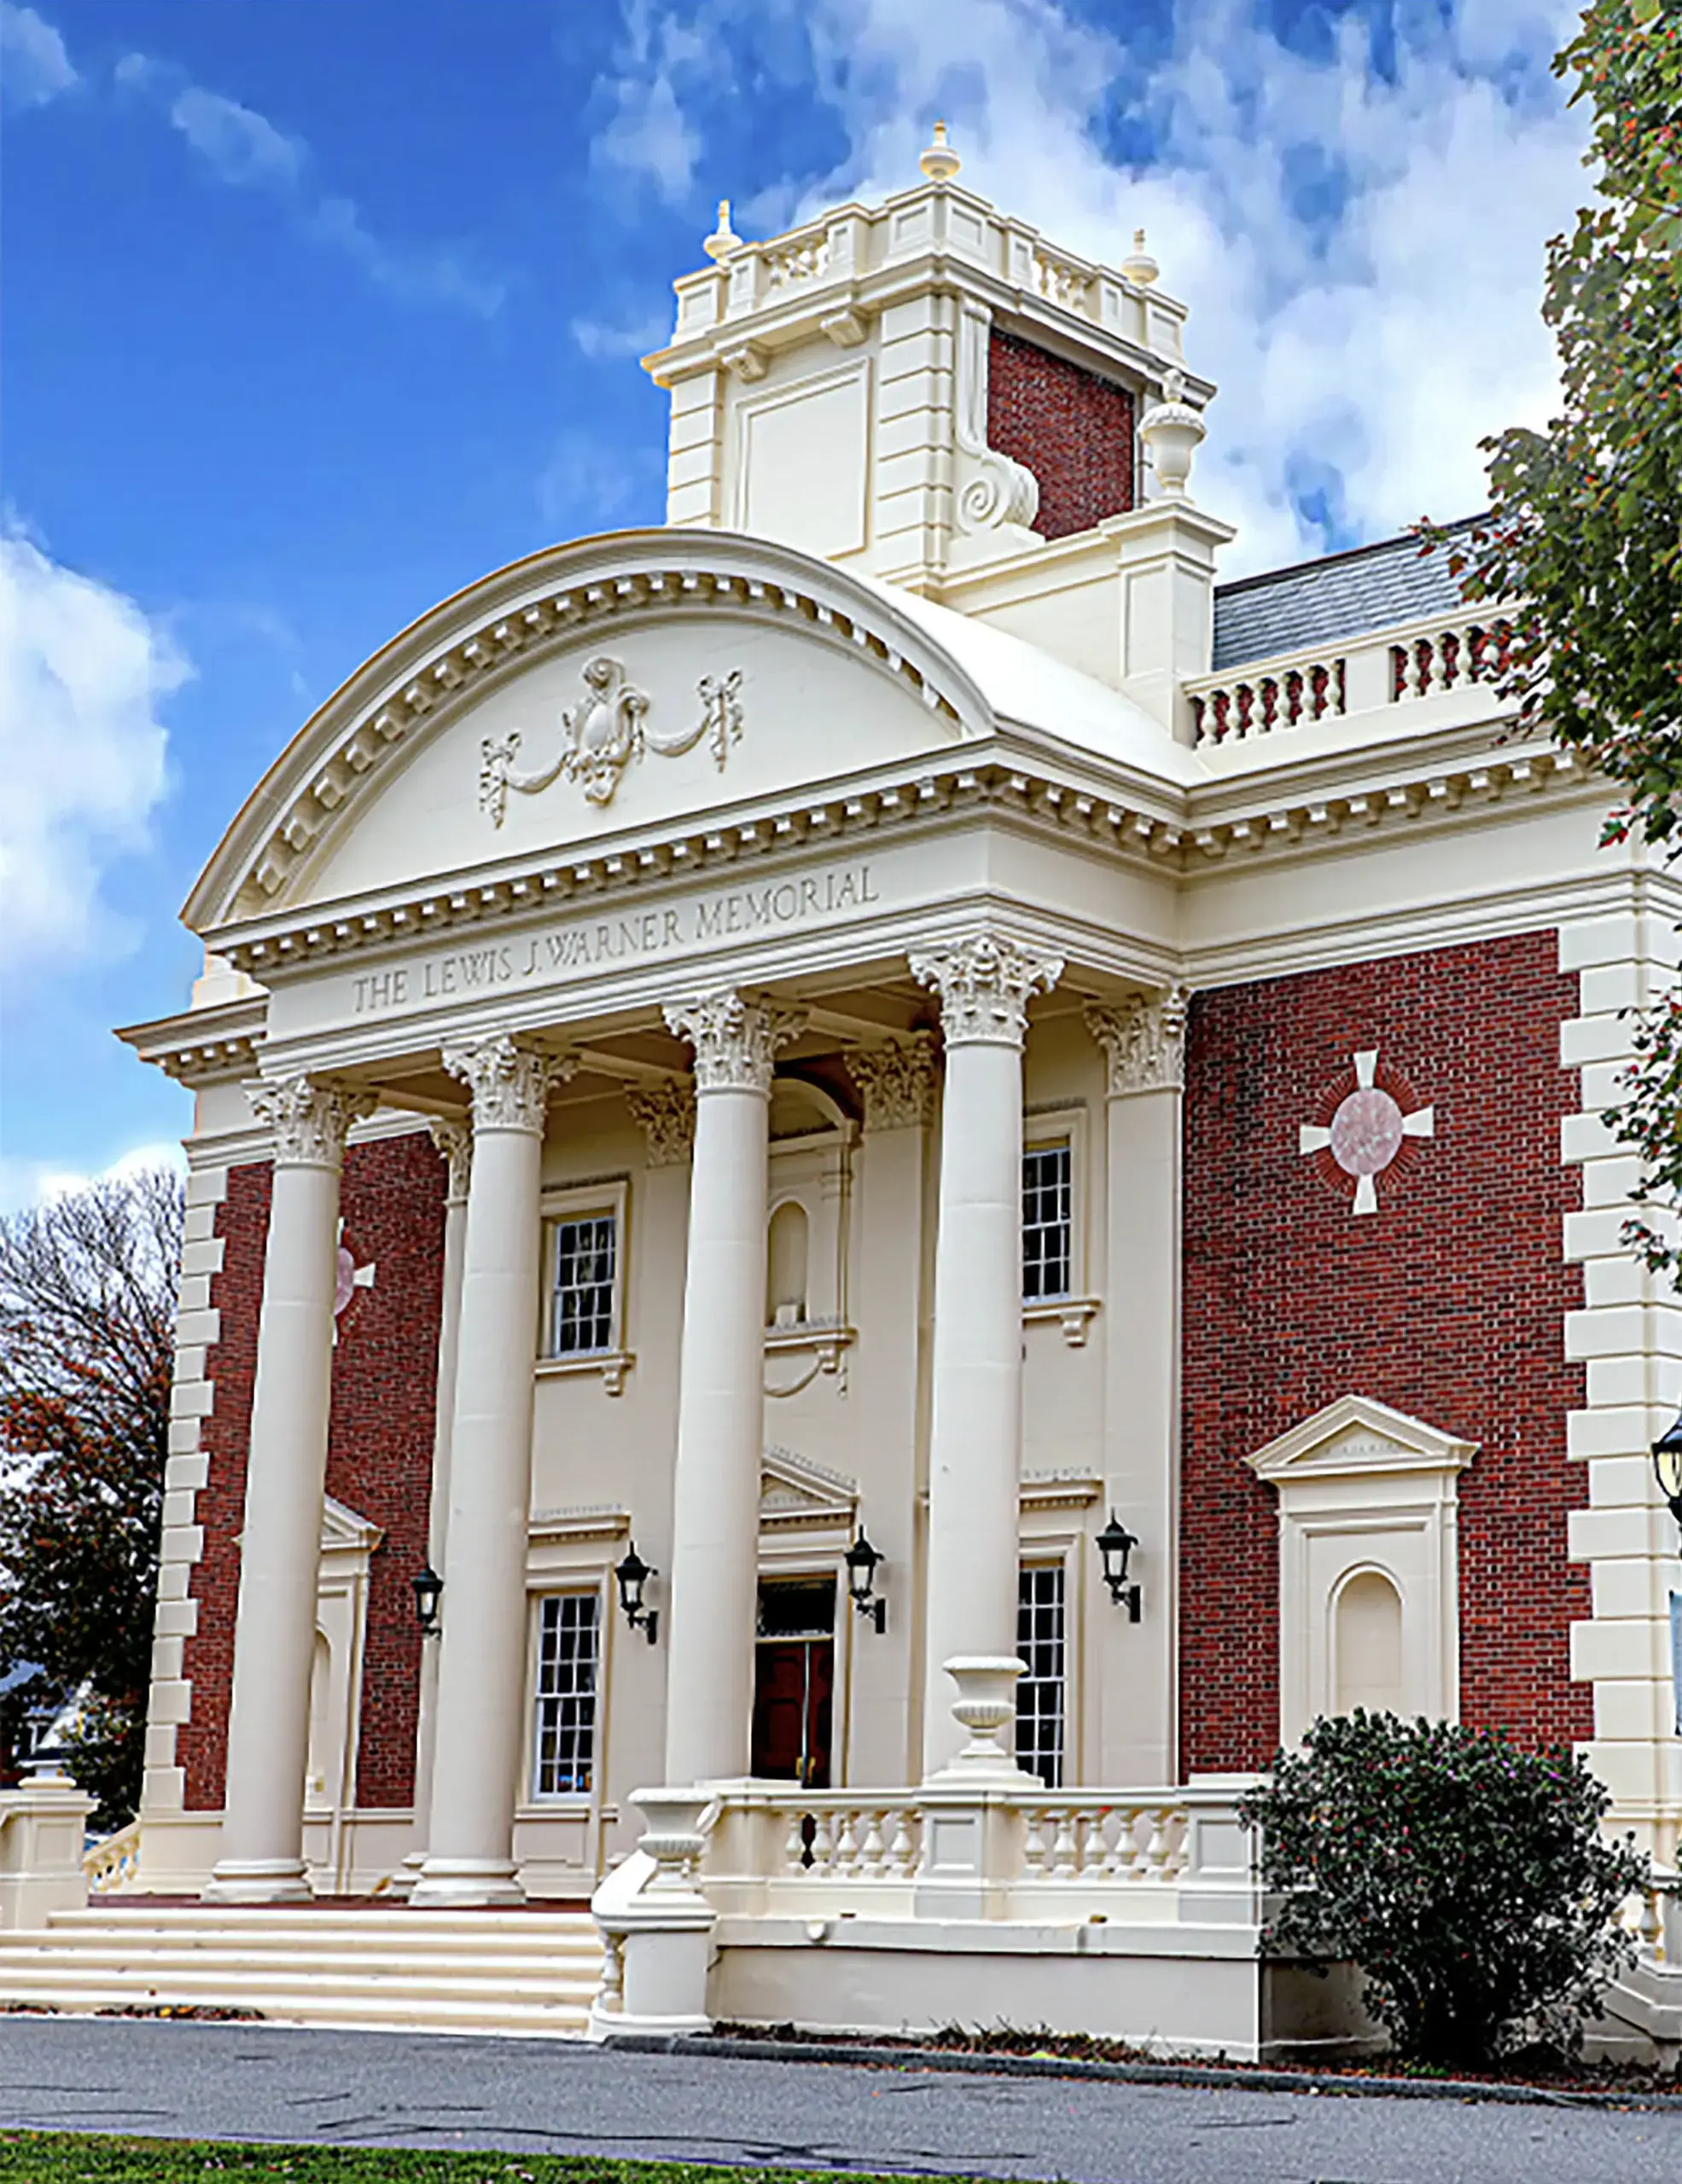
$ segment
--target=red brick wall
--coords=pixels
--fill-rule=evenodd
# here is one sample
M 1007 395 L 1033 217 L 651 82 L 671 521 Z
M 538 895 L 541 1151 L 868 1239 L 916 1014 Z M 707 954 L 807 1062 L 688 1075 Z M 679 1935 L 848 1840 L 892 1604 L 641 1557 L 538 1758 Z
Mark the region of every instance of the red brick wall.
M 994 331 L 990 339 L 987 433 L 988 446 L 1027 466 L 1039 482 L 1039 504 L 1034 528 L 1050 539 L 1086 529 L 1133 506 L 1134 454 L 1134 399 L 1127 391 L 1021 339 Z
M 1563 1313 L 1580 1304 L 1580 1275 L 1562 1262 L 1562 1214 L 1578 1205 L 1577 1171 L 1559 1165 L 1559 1118 L 1577 1107 L 1576 1076 L 1558 1066 L 1558 1025 L 1577 1013 L 1576 979 L 1558 973 L 1557 935 L 1549 932 L 1216 990 L 1196 997 L 1189 1029 L 1186 1088 L 1181 1763 L 1190 1771 L 1262 1765 L 1278 1740 L 1277 1495 L 1254 1478 L 1243 1459 L 1338 1396 L 1362 1393 L 1481 1445 L 1459 1482 L 1462 1720 L 1472 1726 L 1504 1726 L 1528 1744 L 1582 1739 L 1592 1732 L 1592 1693 L 1569 1681 L 1568 1625 L 1591 1611 L 1586 1572 L 1566 1562 L 1567 1512 L 1586 1499 L 1583 1471 L 1566 1460 L 1566 1414 L 1584 1402 L 1582 1368 L 1563 1362 Z M 1351 1056 L 1376 1048 L 1382 1084 L 1435 1107 L 1435 1136 L 1377 1177 L 1378 1212 L 1352 1215 L 1353 1182 L 1326 1157 L 1299 1153 L 1299 1125 L 1325 1122 L 1354 1081 Z
M 400 1806 L 410 1801 L 419 1655 L 410 1579 L 425 1559 L 441 1284 L 443 1164 L 422 1134 L 349 1148 L 342 1190 L 343 1243 L 358 1266 L 374 1263 L 373 1285 L 356 1289 L 340 1318 L 329 1435 L 327 1492 L 386 1533 L 370 1560 L 356 1800 L 364 1808 Z M 200 1603 L 199 1632 L 186 1643 L 184 1674 L 193 1683 L 190 1720 L 177 1734 L 189 1809 L 218 1809 L 222 1800 L 247 1443 L 271 1176 L 267 1164 L 233 1169 L 216 1229 L 227 1240 L 223 1269 L 212 1283 L 212 1302 L 221 1312 L 221 1339 L 207 1362 L 215 1385 L 214 1409 L 201 1436 L 211 1461 L 195 1513 L 205 1529 L 204 1555 L 193 1573 L 192 1594 Z

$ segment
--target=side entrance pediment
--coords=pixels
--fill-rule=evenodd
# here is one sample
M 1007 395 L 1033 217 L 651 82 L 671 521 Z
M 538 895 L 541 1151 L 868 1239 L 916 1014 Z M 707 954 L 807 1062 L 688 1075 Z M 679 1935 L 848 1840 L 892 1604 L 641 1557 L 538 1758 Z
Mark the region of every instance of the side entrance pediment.
M 772 1446 L 764 1452 L 761 1468 L 760 1531 L 818 1527 L 838 1527 L 850 1531 L 855 1521 L 858 1502 L 857 1483 L 784 1449 Z
M 1259 1477 L 1277 1485 L 1311 1480 L 1348 1479 L 1412 1472 L 1457 1472 L 1473 1460 L 1479 1444 L 1452 1435 L 1371 1397 L 1347 1394 L 1320 1409 L 1245 1459 Z

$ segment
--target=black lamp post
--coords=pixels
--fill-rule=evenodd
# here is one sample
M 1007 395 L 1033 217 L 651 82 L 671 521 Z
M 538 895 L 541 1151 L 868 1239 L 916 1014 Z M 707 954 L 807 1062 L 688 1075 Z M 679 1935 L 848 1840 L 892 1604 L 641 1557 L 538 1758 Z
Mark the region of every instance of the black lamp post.
M 845 1554 L 849 1594 L 856 1612 L 870 1618 L 878 1635 L 885 1633 L 887 1602 L 874 1593 L 875 1571 L 884 1558 L 870 1542 L 861 1524 L 857 1536 Z
M 411 1579 L 418 1626 L 423 1637 L 436 1635 L 439 1629 L 439 1607 L 444 1581 L 428 1562 Z
M 1658 1483 L 1679 1528 L 1682 1530 L 1682 1412 L 1657 1442 L 1653 1444 L 1651 1453 Z
M 619 1586 L 622 1607 L 631 1629 L 643 1629 L 650 1645 L 656 1641 L 658 1613 L 643 1606 L 643 1594 L 647 1580 L 658 1572 L 638 1555 L 633 1541 L 629 1543 L 626 1554 L 616 1566 L 614 1574 Z
M 1103 1577 L 1114 1604 L 1126 1606 L 1130 1620 L 1136 1624 L 1142 1619 L 1141 1589 L 1137 1582 L 1128 1583 L 1129 1558 L 1139 1541 L 1121 1525 L 1112 1509 L 1106 1526 L 1098 1533 L 1096 1543 L 1100 1554 Z

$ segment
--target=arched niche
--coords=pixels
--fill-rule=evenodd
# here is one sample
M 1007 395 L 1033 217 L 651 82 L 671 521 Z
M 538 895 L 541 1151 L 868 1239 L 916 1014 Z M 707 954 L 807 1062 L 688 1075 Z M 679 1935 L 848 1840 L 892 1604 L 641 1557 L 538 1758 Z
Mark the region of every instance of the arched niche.
M 776 1206 L 771 1215 L 767 1232 L 767 1270 L 766 1322 L 771 1326 L 788 1328 L 804 1323 L 807 1318 L 810 1221 L 806 1210 L 798 1199 L 789 1198 Z
M 1332 1599 L 1330 1641 L 1333 1711 L 1345 1716 L 1357 1712 L 1401 1714 L 1405 1709 L 1402 1596 L 1394 1581 L 1382 1570 L 1369 1567 L 1350 1572 L 1339 1585 Z

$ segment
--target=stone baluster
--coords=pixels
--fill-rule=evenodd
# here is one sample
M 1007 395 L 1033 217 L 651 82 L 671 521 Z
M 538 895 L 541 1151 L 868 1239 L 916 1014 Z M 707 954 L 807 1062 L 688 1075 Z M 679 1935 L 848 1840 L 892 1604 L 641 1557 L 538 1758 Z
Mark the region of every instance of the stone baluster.
M 340 1189 L 346 1135 L 352 1120 L 373 1110 L 375 1100 L 294 1076 L 247 1089 L 253 1109 L 274 1134 L 274 1165 L 247 1458 L 222 1837 L 207 1900 L 231 1903 L 302 1899 L 311 1894 L 303 1854 L 303 1812 L 330 1396 Z
M 924 1776 L 933 1774 L 953 1757 L 958 1740 L 947 1699 L 945 1666 L 952 1658 L 1011 1657 L 1016 1646 L 1021 1420 L 1021 1187 L 1023 1053 L 1029 996 L 1056 984 L 1062 960 L 985 931 L 911 956 L 912 975 L 940 995 L 947 1073 L 941 1135 L 936 1258 L 925 1640 Z
M 417 1905 L 476 1905 L 521 1901 L 513 1854 L 513 1819 L 522 1751 L 527 1642 L 526 1569 L 530 1509 L 535 1312 L 539 1283 L 541 1153 L 550 1088 L 575 1066 L 569 1060 L 531 1051 L 504 1034 L 445 1048 L 444 1066 L 471 1087 L 474 1149 L 465 1219 L 438 1685 L 436 1742 L 427 1856 L 410 1900 Z

